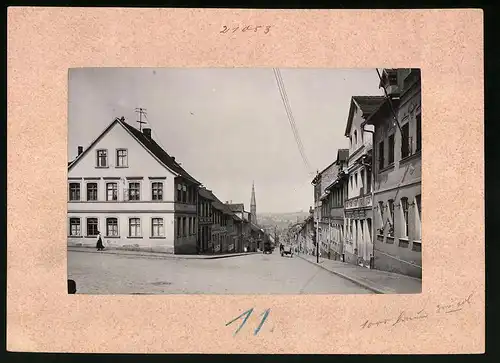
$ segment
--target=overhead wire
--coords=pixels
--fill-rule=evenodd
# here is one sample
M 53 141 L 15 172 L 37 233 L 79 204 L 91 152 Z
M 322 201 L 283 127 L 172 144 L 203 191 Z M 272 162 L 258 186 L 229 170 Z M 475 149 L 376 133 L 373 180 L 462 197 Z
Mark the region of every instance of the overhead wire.
M 305 161 L 308 167 L 308 169 L 312 169 L 305 153 L 305 150 L 301 140 L 299 134 L 295 121 L 290 105 L 286 92 L 283 80 L 279 69 L 276 69 L 277 74 L 279 82 L 283 91 L 284 101 L 288 110 L 289 115 L 292 128 L 294 130 L 294 134 L 297 136 L 297 140 L 299 147 L 302 151 L 303 156 L 304 154 Z
M 298 131 L 292 111 L 288 99 L 284 85 L 279 69 L 277 69 L 278 82 L 280 86 L 282 93 L 284 104 L 288 114 L 291 127 L 298 146 L 308 171 L 311 171 L 311 167 L 308 159 Z
M 273 70 L 282 101 L 284 105 L 288 120 L 298 148 L 300 154 L 305 166 L 310 174 L 311 174 L 312 169 L 305 153 L 305 150 L 300 138 L 300 136 L 297 128 L 295 122 L 288 99 L 283 81 L 279 69 L 273 67 Z

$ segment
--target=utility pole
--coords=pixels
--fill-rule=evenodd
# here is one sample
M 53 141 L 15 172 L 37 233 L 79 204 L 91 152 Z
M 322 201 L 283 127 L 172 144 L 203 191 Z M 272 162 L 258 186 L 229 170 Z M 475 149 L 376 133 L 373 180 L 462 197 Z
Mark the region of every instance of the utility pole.
M 135 122 L 139 123 L 139 130 L 142 131 L 142 124 L 145 124 L 146 122 L 141 120 L 143 115 L 147 117 L 146 110 L 147 109 L 141 108 L 136 108 L 135 111 L 137 113 L 139 113 L 139 120 Z

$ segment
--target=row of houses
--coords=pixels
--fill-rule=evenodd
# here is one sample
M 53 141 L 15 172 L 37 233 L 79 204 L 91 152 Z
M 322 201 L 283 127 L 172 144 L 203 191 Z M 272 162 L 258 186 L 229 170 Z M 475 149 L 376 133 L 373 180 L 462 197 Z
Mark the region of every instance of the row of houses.
M 227 253 L 249 251 L 257 251 L 269 237 L 256 223 L 256 214 L 245 211 L 244 204 L 224 203 L 210 190 L 186 171 L 184 167 L 164 150 L 152 137 L 150 127 L 138 129 L 129 124 L 123 118 L 117 118 L 85 149 L 79 145 L 76 158 L 68 164 L 68 245 L 94 247 L 100 232 L 106 247 L 119 249 L 152 251 L 180 254 Z
M 302 252 L 316 254 L 316 240 L 321 256 L 367 267 L 419 277 L 422 271 L 421 202 L 421 78 L 419 69 L 383 69 L 379 86 L 384 88 L 387 96 L 353 96 L 351 99 L 345 134 L 349 141 L 349 149 L 338 149 L 336 160 L 316 175 L 312 182 L 314 189 L 314 207 L 310 211 L 310 216 L 302 223 L 294 228 L 295 241 Z

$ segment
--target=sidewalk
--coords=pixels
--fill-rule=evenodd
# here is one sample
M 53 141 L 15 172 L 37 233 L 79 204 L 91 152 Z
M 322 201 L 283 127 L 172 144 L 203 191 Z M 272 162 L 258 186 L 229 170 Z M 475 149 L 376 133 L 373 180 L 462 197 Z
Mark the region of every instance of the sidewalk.
M 84 247 L 68 246 L 67 251 L 86 253 L 107 254 L 120 255 L 135 256 L 148 258 L 165 259 L 216 259 L 250 255 L 258 253 L 256 252 L 238 253 L 224 254 L 202 255 L 178 255 L 167 253 L 154 252 L 142 251 L 136 251 L 121 249 L 116 249 L 108 248 L 102 251 L 98 251 L 93 247 Z
M 407 294 L 420 293 L 422 290 L 422 280 L 408 276 L 379 270 L 371 269 L 351 264 L 338 261 L 330 260 L 320 257 L 319 262 L 319 267 L 325 269 L 334 274 L 351 281 L 363 287 L 380 294 Z M 297 254 L 297 256 L 311 263 L 317 265 L 315 256 L 301 254 Z

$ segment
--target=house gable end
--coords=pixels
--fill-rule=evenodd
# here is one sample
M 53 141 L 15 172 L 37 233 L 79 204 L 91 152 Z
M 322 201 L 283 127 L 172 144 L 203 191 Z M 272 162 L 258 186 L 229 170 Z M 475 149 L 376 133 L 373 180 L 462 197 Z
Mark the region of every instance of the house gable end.
M 126 174 L 129 176 L 143 175 L 145 171 L 152 176 L 171 176 L 175 177 L 179 175 L 168 168 L 146 148 L 119 122 L 115 119 L 90 146 L 69 165 L 68 170 L 68 174 L 83 176 L 108 176 L 118 174 Z M 116 167 L 116 149 L 123 149 L 127 150 L 127 168 Z M 97 167 L 97 156 L 96 151 L 100 149 L 107 150 L 107 167 Z M 158 170 L 158 164 L 163 167 Z

